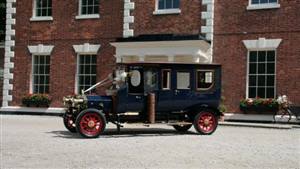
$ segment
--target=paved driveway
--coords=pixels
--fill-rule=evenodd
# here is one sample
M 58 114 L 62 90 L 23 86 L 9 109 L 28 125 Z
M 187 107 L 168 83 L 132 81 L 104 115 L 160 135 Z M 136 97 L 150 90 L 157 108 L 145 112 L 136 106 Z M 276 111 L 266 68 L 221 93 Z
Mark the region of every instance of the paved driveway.
M 188 134 L 178 134 L 171 127 L 162 125 L 151 128 L 141 126 L 131 125 L 121 131 L 121 134 L 116 134 L 115 126 L 109 125 L 105 135 L 100 138 L 94 139 L 82 139 L 76 134 L 69 133 L 63 126 L 62 119 L 58 117 L 1 115 L 1 168 L 35 168 L 39 169 L 46 168 L 144 168 L 213 168 L 273 168 L 300 168 L 300 129 L 294 129 L 286 130 L 220 126 L 214 134 L 210 136 L 202 136 L 195 134 L 194 128 Z

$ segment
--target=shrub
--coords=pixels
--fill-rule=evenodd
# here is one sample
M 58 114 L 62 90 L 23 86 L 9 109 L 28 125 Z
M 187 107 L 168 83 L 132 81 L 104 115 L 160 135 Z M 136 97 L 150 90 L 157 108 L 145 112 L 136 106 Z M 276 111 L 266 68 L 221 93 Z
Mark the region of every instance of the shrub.
M 22 99 L 22 104 L 26 106 L 45 107 L 49 107 L 49 106 L 51 102 L 51 101 L 50 97 L 46 94 L 29 94 L 25 96 Z

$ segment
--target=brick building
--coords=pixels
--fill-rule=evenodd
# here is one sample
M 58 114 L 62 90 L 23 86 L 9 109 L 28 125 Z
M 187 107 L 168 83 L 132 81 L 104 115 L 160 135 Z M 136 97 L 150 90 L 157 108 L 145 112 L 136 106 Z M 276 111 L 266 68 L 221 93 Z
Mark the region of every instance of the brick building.
M 81 0 L 69 1 L 47 0 L 12 0 L 7 2 L 6 40 L 3 97 L 3 108 L 20 110 L 22 97 L 30 93 L 48 93 L 52 98 L 51 109 L 62 106 L 61 100 L 63 96 L 75 93 L 87 88 L 111 73 L 118 62 L 162 62 L 207 63 L 215 62 L 223 64 L 223 82 L 225 102 L 230 111 L 239 113 L 239 99 L 247 97 L 275 97 L 279 92 L 289 95 L 294 103 L 300 104 L 299 93 L 299 49 L 297 45 L 299 41 L 300 17 L 297 11 L 300 4 L 299 0 L 284 1 L 268 0 L 233 0 L 237 2 L 223 0 L 149 0 L 145 1 L 135 0 L 111 0 L 107 1 L 97 0 Z M 262 61 L 265 65 L 270 65 L 274 67 L 269 74 L 264 74 L 264 81 L 269 85 L 253 84 L 249 85 L 249 79 L 258 78 L 260 71 L 250 75 L 246 68 L 253 66 L 259 66 L 261 62 L 246 59 L 252 55 L 257 57 L 258 55 L 273 59 Z M 98 88 L 96 93 L 104 93 L 104 88 Z
M 300 44 L 300 14 L 298 10 L 300 9 L 300 0 L 271 0 L 267 1 L 263 0 L 215 0 L 214 35 L 214 61 L 222 64 L 223 76 L 223 95 L 226 97 L 225 102 L 230 112 L 239 112 L 239 100 L 243 98 L 251 98 L 256 97 L 267 98 L 276 96 L 286 94 L 295 105 L 300 105 Z

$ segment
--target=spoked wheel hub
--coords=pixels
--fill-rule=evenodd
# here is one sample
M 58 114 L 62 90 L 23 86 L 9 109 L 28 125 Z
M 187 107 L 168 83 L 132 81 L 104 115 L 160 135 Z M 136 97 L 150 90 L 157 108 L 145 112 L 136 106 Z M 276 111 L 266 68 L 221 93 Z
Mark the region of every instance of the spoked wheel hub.
M 79 132 L 82 136 L 90 138 L 94 138 L 97 137 L 104 131 L 106 123 L 104 115 L 98 112 L 88 111 L 84 111 L 82 112 L 81 112 L 76 121 L 77 130 L 79 130 Z
M 197 131 L 201 134 L 212 134 L 216 129 L 218 124 L 216 115 L 212 112 L 208 111 L 202 111 L 195 117 L 194 126 Z

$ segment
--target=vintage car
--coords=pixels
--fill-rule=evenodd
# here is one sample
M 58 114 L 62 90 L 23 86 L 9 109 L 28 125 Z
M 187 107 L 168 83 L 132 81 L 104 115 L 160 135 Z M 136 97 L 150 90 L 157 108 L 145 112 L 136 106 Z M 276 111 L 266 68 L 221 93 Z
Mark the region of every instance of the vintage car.
M 66 106 L 66 111 L 64 115 L 64 123 L 66 128 L 71 132 L 77 132 L 84 137 L 91 138 L 97 137 L 103 133 L 108 122 L 115 124 L 119 132 L 123 123 L 138 123 L 148 125 L 160 123 L 170 125 L 180 132 L 184 132 L 190 129 L 193 124 L 198 133 L 206 135 L 211 134 L 216 130 L 220 113 L 218 109 L 220 103 L 221 93 L 221 66 L 217 64 L 201 64 L 157 63 L 132 63 L 119 65 L 115 73 L 78 95 L 64 97 L 64 103 Z M 94 90 L 97 86 L 101 86 L 111 84 L 105 96 L 101 96 L 93 94 L 87 94 Z

